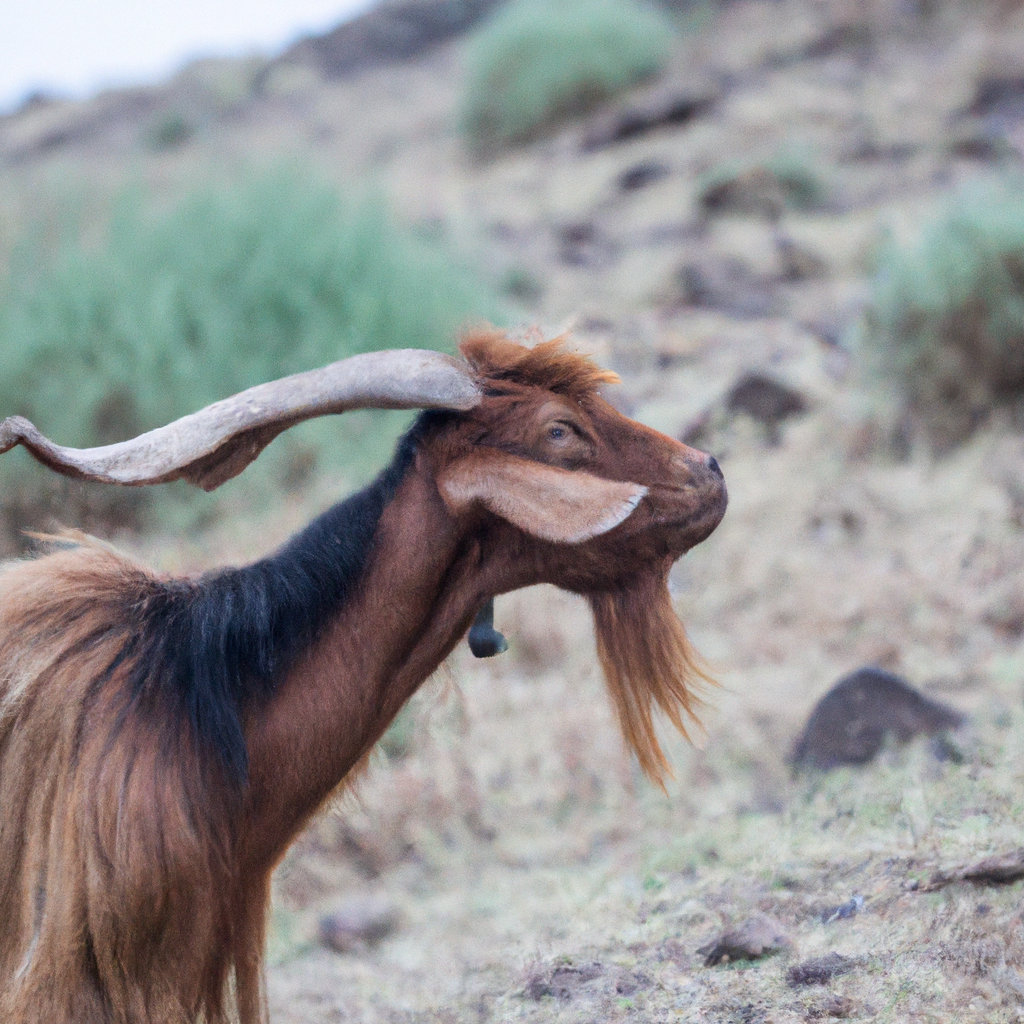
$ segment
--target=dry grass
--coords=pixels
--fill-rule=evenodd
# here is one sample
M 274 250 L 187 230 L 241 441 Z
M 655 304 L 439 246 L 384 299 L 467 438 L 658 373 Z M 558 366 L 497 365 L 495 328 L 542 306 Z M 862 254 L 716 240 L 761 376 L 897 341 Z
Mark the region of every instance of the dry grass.
M 743 697 L 723 695 L 703 752 L 673 744 L 679 779 L 666 799 L 642 779 L 624 754 L 587 646 L 585 612 L 565 596 L 538 591 L 499 603 L 499 616 L 514 645 L 507 663 L 478 666 L 461 654 L 452 670 L 462 683 L 417 698 L 410 751 L 398 761 L 381 757 L 353 802 L 327 814 L 288 857 L 278 876 L 271 991 L 278 1020 L 310 1020 L 330 1006 L 341 1020 L 500 1020 L 681 1019 L 802 1020 L 827 990 L 791 989 L 785 975 L 792 963 L 833 951 L 855 959 L 858 967 L 826 988 L 852 1000 L 856 1017 L 890 1020 L 1017 1020 L 1024 952 L 1017 885 L 983 888 L 961 883 L 931 894 L 910 888 L 936 870 L 1024 845 L 1022 782 L 1024 715 L 1018 706 L 975 714 L 962 765 L 937 761 L 925 746 L 890 752 L 871 770 L 792 780 L 782 758 L 785 730 L 748 672 Z M 367 891 L 388 897 L 404 914 L 400 933 L 375 950 L 344 958 L 311 948 L 315 917 L 342 894 Z M 757 910 L 775 915 L 795 941 L 792 953 L 755 964 L 705 968 L 695 951 L 720 929 Z M 567 999 L 529 996 L 530 983 L 563 965 L 596 963 L 602 970 Z M 859 893 L 866 901 L 859 915 L 825 925 L 821 916 Z

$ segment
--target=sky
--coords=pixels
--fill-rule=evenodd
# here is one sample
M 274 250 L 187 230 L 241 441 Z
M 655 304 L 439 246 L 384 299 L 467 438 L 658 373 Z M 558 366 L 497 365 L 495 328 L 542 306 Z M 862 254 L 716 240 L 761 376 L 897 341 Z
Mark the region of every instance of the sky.
M 35 91 L 83 99 L 105 87 L 153 83 L 164 79 L 192 59 L 205 56 L 236 56 L 254 52 L 273 54 L 304 34 L 324 31 L 372 5 L 372 0 L 0 0 L 0 112 L 8 112 Z

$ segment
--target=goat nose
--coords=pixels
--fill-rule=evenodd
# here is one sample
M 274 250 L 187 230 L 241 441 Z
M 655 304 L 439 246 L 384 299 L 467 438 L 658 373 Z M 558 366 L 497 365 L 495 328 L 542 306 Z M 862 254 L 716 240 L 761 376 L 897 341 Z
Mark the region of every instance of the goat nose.
M 718 462 L 714 456 L 708 456 L 706 465 L 710 471 L 720 477 L 723 476 L 722 471 Z

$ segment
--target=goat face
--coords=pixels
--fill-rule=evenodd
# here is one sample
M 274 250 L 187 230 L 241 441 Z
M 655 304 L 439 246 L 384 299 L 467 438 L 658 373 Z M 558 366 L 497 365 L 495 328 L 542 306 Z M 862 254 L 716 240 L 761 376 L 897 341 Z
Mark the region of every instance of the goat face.
M 446 468 L 437 475 L 448 503 L 471 514 L 472 498 L 491 515 L 495 546 L 508 552 L 516 586 L 523 585 L 521 573 L 532 572 L 532 582 L 548 582 L 579 592 L 595 592 L 620 585 L 644 566 L 670 563 L 707 537 L 723 518 L 728 498 L 717 460 L 622 415 L 596 393 L 568 396 L 542 387 L 505 382 L 489 390 L 478 406 L 463 416 L 445 446 Z M 517 491 L 536 487 L 540 493 L 520 506 Z

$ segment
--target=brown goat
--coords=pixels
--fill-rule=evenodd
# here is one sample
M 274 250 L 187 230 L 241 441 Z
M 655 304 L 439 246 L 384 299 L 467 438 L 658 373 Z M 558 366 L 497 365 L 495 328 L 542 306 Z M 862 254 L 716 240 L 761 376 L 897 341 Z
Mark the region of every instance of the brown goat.
M 0 1018 L 13 1024 L 212 1024 L 263 1021 L 262 960 L 270 873 L 301 828 L 367 755 L 404 703 L 465 635 L 475 613 L 494 595 L 545 581 L 586 596 L 592 605 L 601 661 L 625 738 L 650 776 L 660 781 L 667 767 L 651 721 L 656 706 L 681 730 L 695 707 L 688 683 L 698 671 L 670 602 L 666 579 L 673 561 L 710 534 L 725 513 L 726 491 L 716 461 L 617 413 L 597 392 L 615 377 L 553 341 L 527 349 L 492 331 L 463 340 L 464 363 L 427 353 L 428 377 L 439 365 L 442 382 L 366 385 L 382 364 L 358 362 L 359 378 L 310 403 L 305 388 L 353 361 L 256 389 L 131 442 L 80 453 L 51 444 L 23 419 L 0 423 L 0 452 L 21 442 L 55 470 L 132 484 L 184 477 L 211 487 L 241 470 L 281 429 L 308 416 L 362 405 L 427 406 L 376 483 L 324 514 L 278 552 L 250 566 L 190 579 L 164 578 L 87 538 L 0 572 Z

